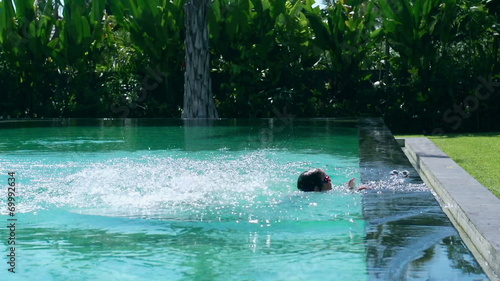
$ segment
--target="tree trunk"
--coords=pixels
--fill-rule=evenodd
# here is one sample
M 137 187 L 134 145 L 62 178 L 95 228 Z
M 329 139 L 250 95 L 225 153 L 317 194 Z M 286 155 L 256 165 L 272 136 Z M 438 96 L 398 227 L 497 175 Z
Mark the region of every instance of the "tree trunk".
M 209 44 L 208 31 L 208 11 L 211 0 L 187 0 L 185 7 L 186 32 L 185 45 L 185 56 L 186 64 L 184 88 L 184 108 L 182 118 L 218 118 L 218 115 L 212 94 L 210 72 Z

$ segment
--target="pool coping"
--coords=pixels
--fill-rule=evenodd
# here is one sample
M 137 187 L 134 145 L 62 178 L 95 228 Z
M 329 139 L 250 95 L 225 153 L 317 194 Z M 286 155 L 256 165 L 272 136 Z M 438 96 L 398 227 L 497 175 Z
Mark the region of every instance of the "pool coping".
M 422 179 L 435 193 L 442 208 L 459 232 L 463 240 L 474 255 L 487 275 L 492 280 L 500 280 L 500 220 L 498 216 L 500 212 L 500 200 L 462 168 L 431 141 L 425 138 L 405 138 L 397 139 L 403 151 Z

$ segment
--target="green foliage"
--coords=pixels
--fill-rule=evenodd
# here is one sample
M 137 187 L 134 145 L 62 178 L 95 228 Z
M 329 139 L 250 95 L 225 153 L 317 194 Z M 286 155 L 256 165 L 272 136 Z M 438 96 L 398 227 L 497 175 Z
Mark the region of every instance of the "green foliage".
M 123 1 L 109 1 L 110 9 L 116 20 L 117 26 L 114 32 L 127 33 L 129 40 L 127 46 L 116 46 L 117 51 L 130 48 L 131 52 L 138 54 L 142 59 L 137 60 L 131 73 L 136 75 L 133 87 L 125 86 L 126 92 L 121 94 L 118 100 L 113 100 L 112 111 L 122 117 L 179 117 L 183 94 L 184 34 L 184 0 L 167 1 L 163 0 L 127 0 Z M 128 78 L 113 77 L 113 81 L 124 81 Z M 130 72 L 117 72 L 118 76 L 127 76 Z
M 378 2 L 382 20 L 383 33 L 387 43 L 388 51 L 385 57 L 390 66 L 390 71 L 386 77 L 386 84 L 390 86 L 385 93 L 392 100 L 388 103 L 398 107 L 388 116 L 396 127 L 403 127 L 403 124 L 398 124 L 398 120 L 412 124 L 407 128 L 418 128 L 423 132 L 430 133 L 437 127 L 451 129 L 444 112 L 455 107 L 467 107 L 463 102 L 467 97 L 474 94 L 474 90 L 479 84 L 478 77 L 486 77 L 494 72 L 497 64 L 496 51 L 492 52 L 489 28 L 493 28 L 494 23 L 481 4 L 469 1 L 451 0 L 442 1 L 432 0 L 417 0 L 410 2 L 405 0 L 391 1 L 382 0 Z M 464 121 L 462 130 L 470 130 L 472 124 Z
M 328 74 L 328 86 L 327 90 L 328 104 L 326 108 L 331 115 L 355 115 L 360 107 L 370 107 L 370 101 L 367 97 L 373 96 L 375 91 L 370 85 L 369 80 L 375 78 L 370 70 L 374 62 L 371 56 L 376 44 L 379 31 L 375 29 L 375 23 L 374 1 L 345 1 L 341 0 L 331 4 L 322 12 L 317 8 L 307 10 L 306 15 L 315 34 L 313 44 L 325 51 L 321 65 Z M 344 103 L 349 99 L 351 103 Z
M 312 1 L 290 1 L 246 0 L 239 1 L 215 0 L 212 4 L 212 10 L 210 20 L 211 39 L 210 43 L 213 49 L 213 67 L 216 73 L 215 84 L 219 86 L 214 90 L 219 108 L 229 116 L 244 117 L 268 117 L 274 115 L 273 111 L 277 108 L 280 110 L 285 106 L 297 113 L 305 112 L 308 108 L 306 103 L 313 93 L 315 80 L 304 76 L 305 72 L 310 71 L 315 63 L 319 60 L 321 51 L 311 45 L 312 34 L 307 21 L 303 12 L 305 8 L 310 8 Z
M 45 59 L 51 52 L 50 48 L 46 47 L 47 42 L 50 41 L 50 30 L 55 24 L 55 22 L 42 13 L 40 17 L 36 17 L 36 11 L 32 5 L 32 1 L 16 1 L 15 6 L 12 1 L 2 1 L 0 4 L 0 41 L 1 45 L 3 82 L 2 88 L 7 91 L 2 91 L 1 98 L 6 101 L 4 108 L 0 108 L 0 112 L 7 110 L 7 106 L 15 109 L 11 112 L 17 116 L 27 115 L 31 111 L 35 110 L 40 102 L 44 97 L 42 90 L 46 81 L 43 76 L 50 74 L 50 66 L 47 65 Z M 49 15 L 52 11 L 48 9 L 45 11 Z M 42 73 L 42 75 L 34 75 L 34 73 Z
M 384 117 L 390 127 L 399 132 L 431 132 L 437 128 L 446 131 L 492 130 L 499 127 L 500 121 L 496 111 L 500 104 L 500 99 L 497 80 L 500 76 L 499 51 L 499 11 L 497 1 L 433 0 L 346 0 L 330 1 L 324 10 L 314 6 L 314 0 L 212 0 L 209 21 L 213 90 L 220 117 L 274 117 L 286 107 L 287 113 L 302 117 L 323 117 L 375 115 Z M 4 0 L 0 3 L 0 91 L 0 116 L 18 117 L 180 117 L 183 102 L 184 60 L 184 0 L 126 0 L 120 1 L 98 0 L 48 1 Z
M 92 69 L 99 56 L 100 46 L 95 42 L 101 42 L 103 37 L 103 12 L 99 7 L 104 5 L 104 0 L 94 1 L 87 5 L 85 1 L 69 1 L 64 7 L 58 0 L 38 2 L 35 6 L 32 1 L 15 1 L 8 0 L 0 2 L 0 9 L 5 12 L 0 19 L 0 38 L 5 77 L 5 100 L 12 101 L 0 109 L 0 113 L 18 117 L 56 116 L 69 114 L 85 106 L 93 110 L 84 109 L 83 111 L 93 111 L 99 113 L 105 105 L 100 103 L 99 96 L 100 90 L 90 86 L 97 84 L 98 76 Z M 62 8 L 62 17 L 58 12 Z M 7 79 L 14 76 L 18 79 Z M 96 16 L 95 11 L 101 11 Z

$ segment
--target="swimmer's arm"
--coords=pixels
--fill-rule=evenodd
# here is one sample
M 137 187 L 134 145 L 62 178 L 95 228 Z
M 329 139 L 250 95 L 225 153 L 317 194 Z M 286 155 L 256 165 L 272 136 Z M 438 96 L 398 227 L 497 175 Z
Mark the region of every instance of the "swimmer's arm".
M 356 188 L 356 178 L 352 178 L 347 184 L 347 188 L 350 190 L 354 190 L 358 191 L 370 189 L 370 187 L 364 185 L 358 188 Z

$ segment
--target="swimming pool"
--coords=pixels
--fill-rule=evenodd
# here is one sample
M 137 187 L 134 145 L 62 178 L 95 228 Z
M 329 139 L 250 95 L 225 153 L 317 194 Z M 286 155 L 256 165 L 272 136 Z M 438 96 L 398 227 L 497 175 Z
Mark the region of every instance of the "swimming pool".
M 4 239 L 1 275 L 17 280 L 30 280 L 35 276 L 40 280 L 181 280 L 371 280 L 404 276 L 405 280 L 425 280 L 422 276 L 453 276 L 454 280 L 487 280 L 469 253 L 460 246 L 460 239 L 444 218 L 434 225 L 437 232 L 432 243 L 416 246 L 410 242 L 429 238 L 410 228 L 405 232 L 393 222 L 417 217 L 414 211 L 404 212 L 394 201 L 387 209 L 374 206 L 387 204 L 388 193 L 405 198 L 418 198 L 409 205 L 433 195 L 418 183 L 389 183 L 382 178 L 374 180 L 374 189 L 366 193 L 347 193 L 343 184 L 353 177 L 361 178 L 367 169 L 360 163 L 358 122 L 348 120 L 319 119 L 311 120 L 292 119 L 192 121 L 172 120 L 71 120 L 0 122 L 0 181 L 5 188 L 11 177 L 15 178 L 16 188 L 14 217 L 8 215 L 6 193 L 1 218 L 5 224 L 15 217 L 15 273 L 10 273 L 8 262 L 11 245 Z M 322 168 L 333 178 L 334 190 L 326 194 L 296 192 L 296 179 L 301 172 L 314 167 Z M 423 251 L 427 259 L 423 259 L 417 254 L 404 263 L 400 258 L 403 247 L 403 253 Z M 440 216 L 432 202 L 422 207 Z M 456 265 L 466 257 L 469 272 Z M 427 275 L 420 273 L 431 269 L 440 274 Z M 423 227 L 434 233 L 426 222 Z

